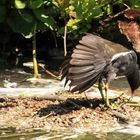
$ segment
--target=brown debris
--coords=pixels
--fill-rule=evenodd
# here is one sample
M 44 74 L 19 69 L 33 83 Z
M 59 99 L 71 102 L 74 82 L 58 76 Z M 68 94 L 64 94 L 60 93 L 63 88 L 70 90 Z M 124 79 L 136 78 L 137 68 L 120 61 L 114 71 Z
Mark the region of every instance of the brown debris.
M 136 52 L 140 52 L 140 27 L 137 23 L 133 21 L 130 22 L 122 21 L 117 22 L 120 23 L 118 25 L 121 32 L 123 34 L 127 37 L 128 41 L 130 41 L 132 43 L 133 47 Z
M 140 19 L 140 11 L 135 9 L 129 9 L 125 11 L 124 14 L 125 17 L 131 20 L 138 19 Z
M 117 126 L 119 126 L 119 121 L 118 123 L 119 117 L 115 116 L 111 109 L 106 108 L 104 105 L 99 99 L 88 100 L 83 98 L 80 93 L 78 98 L 76 94 L 76 96 L 72 101 L 81 106 L 81 108 L 78 108 L 72 104 L 66 102 L 52 101 L 46 99 L 32 98 L 7 98 L 2 101 L 0 105 L 0 125 L 3 125 L 9 127 L 14 127 L 17 129 L 43 128 L 44 128 L 48 130 L 55 130 L 68 129 L 72 130 L 77 129 L 81 129 L 84 131 L 92 131 L 94 130 L 95 132 L 100 130 L 102 131 L 106 131 L 111 128 L 113 128 Z M 138 120 L 140 115 L 140 108 L 138 107 L 134 107 L 128 104 L 122 104 L 123 99 L 117 98 L 119 99 L 115 101 L 115 106 L 118 106 L 115 108 L 119 108 L 119 112 L 123 114 L 128 117 L 129 117 L 134 120 Z M 94 105 L 91 108 L 89 105 L 89 101 Z

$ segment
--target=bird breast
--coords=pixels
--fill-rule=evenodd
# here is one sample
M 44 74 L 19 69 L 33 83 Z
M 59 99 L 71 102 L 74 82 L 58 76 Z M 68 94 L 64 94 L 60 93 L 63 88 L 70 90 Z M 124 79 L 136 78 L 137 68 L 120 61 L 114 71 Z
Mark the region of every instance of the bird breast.
M 117 69 L 117 75 L 128 75 L 132 73 L 133 73 L 134 69 L 137 65 L 137 57 L 134 51 L 130 51 L 128 52 L 124 52 L 114 55 L 111 60 L 111 63 L 114 68 Z

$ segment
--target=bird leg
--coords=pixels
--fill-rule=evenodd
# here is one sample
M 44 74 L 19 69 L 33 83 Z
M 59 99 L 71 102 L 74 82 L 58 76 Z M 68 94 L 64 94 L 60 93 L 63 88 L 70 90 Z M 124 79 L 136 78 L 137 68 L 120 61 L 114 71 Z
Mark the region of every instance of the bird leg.
M 105 84 L 105 89 L 106 101 L 106 105 L 110 107 L 109 99 L 108 94 L 109 84 L 107 80 Z
M 104 83 L 101 78 L 100 80 L 99 78 L 98 88 L 101 95 L 103 101 L 105 101 L 104 94 L 103 93 L 103 89 Z

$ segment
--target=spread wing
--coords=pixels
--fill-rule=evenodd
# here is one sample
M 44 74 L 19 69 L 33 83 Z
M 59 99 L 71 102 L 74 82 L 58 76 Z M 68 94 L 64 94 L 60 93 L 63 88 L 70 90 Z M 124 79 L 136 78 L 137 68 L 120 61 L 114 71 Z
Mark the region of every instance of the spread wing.
M 72 89 L 71 91 L 73 92 L 77 91 L 82 92 L 84 91 L 93 85 L 101 76 L 106 66 L 110 61 L 110 60 L 114 54 L 124 51 L 127 51 L 127 49 L 122 46 L 122 45 L 114 43 L 110 41 L 104 39 L 96 35 L 91 34 L 87 34 L 80 40 L 78 45 L 75 48 L 72 53 L 67 55 L 65 60 L 62 66 L 61 72 L 62 74 L 62 80 L 65 76 L 66 77 L 66 81 L 65 83 L 66 85 L 68 81 L 70 81 L 69 86 L 73 88 Z

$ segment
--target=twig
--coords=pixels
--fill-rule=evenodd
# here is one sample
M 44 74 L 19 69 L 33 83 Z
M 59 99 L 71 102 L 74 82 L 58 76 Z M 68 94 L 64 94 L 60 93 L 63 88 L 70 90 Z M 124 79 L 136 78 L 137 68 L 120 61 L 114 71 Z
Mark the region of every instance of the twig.
M 123 3 L 123 5 L 127 7 L 129 10 L 130 8 L 130 6 L 126 5 L 128 4 Z
M 118 13 L 113 16 L 110 16 L 104 20 L 103 21 L 103 22 L 107 22 L 111 20 L 116 17 L 117 17 L 122 14 L 128 10 L 130 10 L 130 7 L 128 7 L 128 8 Z
M 41 97 L 41 96 L 37 97 L 40 98 L 51 100 L 63 101 L 69 103 L 73 105 L 77 108 L 80 109 L 81 107 L 81 106 L 74 102 L 69 98 L 61 96 L 51 94 L 47 94 Z
M 57 76 L 53 74 L 53 73 L 46 69 L 42 66 L 38 64 L 39 67 L 43 69 L 46 73 L 55 78 L 58 80 L 59 80 L 61 79 Z
M 140 104 L 136 103 L 127 103 L 125 104 L 133 107 L 140 107 Z
M 47 118 L 53 115 L 56 115 L 56 113 L 52 111 L 47 115 L 44 117 Z
M 112 111 L 113 115 L 114 115 L 124 122 L 126 122 L 130 121 L 130 118 L 127 116 L 117 111 L 113 110 Z
M 75 106 L 79 109 L 82 107 L 69 99 L 67 99 L 66 102 L 67 102 L 74 105 Z

